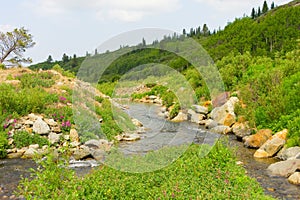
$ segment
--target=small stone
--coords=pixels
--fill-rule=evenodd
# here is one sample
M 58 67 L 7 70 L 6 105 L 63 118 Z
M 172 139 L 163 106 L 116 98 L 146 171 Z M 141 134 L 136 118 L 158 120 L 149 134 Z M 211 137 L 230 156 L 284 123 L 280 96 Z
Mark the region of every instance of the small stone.
M 222 126 L 217 126 L 209 130 L 212 132 L 220 134 L 229 134 L 231 132 L 231 128 L 228 126 L 224 126 L 226 125 Z
M 31 134 L 33 131 L 33 129 L 31 128 L 26 127 L 25 129 L 26 131 L 27 132 Z
M 9 153 L 7 156 L 8 160 L 9 159 L 21 158 L 23 155 L 23 153 L 21 152 L 16 152 L 14 153 Z
M 196 105 L 192 105 L 192 109 L 197 113 L 200 114 L 204 114 L 204 115 L 208 114 L 208 108 L 204 106 Z
M 142 127 L 143 125 L 140 121 L 136 119 L 132 119 L 132 123 L 136 126 L 138 127 Z
M 79 137 L 78 133 L 76 129 L 72 129 L 71 128 L 70 133 L 69 137 L 70 135 L 70 141 L 73 142 L 79 142 Z
M 125 141 L 135 141 L 141 139 L 140 135 L 136 134 L 124 134 L 122 140 Z
M 36 115 L 32 113 L 28 115 L 28 118 L 32 121 L 33 121 L 37 120 L 38 116 L 36 116 Z
M 52 132 L 48 135 L 48 139 L 51 144 L 58 143 L 60 140 L 60 135 L 53 132 Z
M 60 127 L 58 126 L 53 126 L 55 127 L 51 127 L 51 131 L 57 133 L 61 133 L 62 132 Z
M 59 124 L 53 120 L 55 119 L 45 119 L 45 122 L 50 126 L 56 126 Z
M 34 121 L 33 127 L 33 131 L 38 134 L 48 134 L 50 131 L 50 129 L 47 123 L 43 121 L 39 116 L 35 122 Z
M 65 138 L 63 139 L 67 141 L 70 140 L 70 135 L 64 135 L 63 137 Z
M 84 145 L 90 148 L 100 148 L 101 144 L 102 143 L 98 140 L 93 139 L 91 140 L 86 141 Z
M 33 144 L 28 146 L 30 147 L 28 148 L 38 149 L 39 148 L 39 144 Z
M 295 173 L 291 175 L 288 179 L 288 181 L 292 184 L 296 185 L 300 185 L 300 172 L 295 172 Z
M 240 139 L 241 139 L 247 136 L 251 135 L 251 131 L 248 123 L 246 122 L 242 123 L 238 122 L 236 123 L 232 126 L 232 128 L 233 132 L 239 140 Z
M 70 145 L 72 147 L 77 147 L 82 143 L 78 142 L 74 141 L 75 142 L 71 142 Z
M 181 122 L 186 121 L 188 117 L 187 116 L 187 115 L 182 112 L 179 112 L 177 116 L 171 120 L 174 122 Z
M 30 148 L 23 154 L 22 158 L 24 158 L 31 159 L 35 157 L 37 153 L 38 153 L 36 149 L 32 148 Z
M 218 126 L 218 123 L 215 121 L 211 119 L 209 119 L 207 120 L 206 121 L 204 126 L 206 127 L 204 128 L 211 129 L 215 127 Z

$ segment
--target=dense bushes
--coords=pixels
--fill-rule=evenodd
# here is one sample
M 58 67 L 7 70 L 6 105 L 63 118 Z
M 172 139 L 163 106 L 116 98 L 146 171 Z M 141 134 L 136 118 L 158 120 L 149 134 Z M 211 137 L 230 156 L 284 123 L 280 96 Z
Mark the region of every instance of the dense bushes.
M 9 147 L 7 137 L 7 133 L 3 131 L 2 132 L 0 127 L 0 159 L 5 158 L 7 154 L 6 149 Z
M 190 146 L 186 152 L 177 160 L 170 165 L 157 171 L 144 173 L 127 173 L 116 170 L 105 165 L 101 166 L 83 179 L 76 177 L 73 171 L 62 167 L 54 163 L 49 159 L 43 162 L 44 168 L 35 171 L 31 182 L 27 179 L 22 180 L 20 188 L 20 193 L 27 199 L 35 198 L 42 199 L 124 199 L 224 199 L 270 199 L 264 195 L 262 190 L 257 182 L 245 175 L 245 170 L 236 164 L 232 151 L 219 142 L 204 159 L 200 156 L 203 149 L 197 145 Z M 132 165 L 138 164 L 145 157 L 154 158 L 151 152 L 141 158 L 137 156 L 129 163 Z
M 39 144 L 40 148 L 41 147 L 45 145 L 49 145 L 49 143 L 48 139 L 40 136 L 41 135 L 35 134 L 31 134 L 25 131 L 20 131 L 15 133 L 14 133 L 13 137 L 15 146 L 18 148 L 26 147 L 32 144 Z
M 288 128 L 290 132 L 288 144 L 289 146 L 300 145 L 299 120 L 297 116 L 299 116 L 300 98 L 299 94 L 300 88 L 300 77 L 299 50 L 295 50 L 283 56 L 278 56 L 273 59 L 266 57 L 254 57 L 247 53 L 243 55 L 234 56 L 233 54 L 224 58 L 220 61 L 217 64 L 224 79 L 224 82 L 227 90 L 235 91 L 239 91 L 239 96 L 246 105 L 246 109 L 237 109 L 238 114 L 246 116 L 252 126 L 259 128 L 271 128 L 274 132 L 282 130 L 284 128 Z
M 15 88 L 11 85 L 7 84 L 0 84 L 0 106 L 2 110 L 2 112 L 9 113 L 16 113 L 20 115 L 25 115 L 30 113 L 31 112 L 42 113 L 46 107 L 46 105 L 50 104 L 58 100 L 57 96 L 53 94 L 49 94 L 43 89 L 38 87 L 30 88 Z

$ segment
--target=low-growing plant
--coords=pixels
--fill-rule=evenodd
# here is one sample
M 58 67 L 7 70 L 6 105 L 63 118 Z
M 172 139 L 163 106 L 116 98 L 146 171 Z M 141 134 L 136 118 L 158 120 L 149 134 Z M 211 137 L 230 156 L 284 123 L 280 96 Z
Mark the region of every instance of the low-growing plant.
M 61 167 L 61 164 L 53 163 L 51 159 L 47 159 L 43 164 L 43 168 L 35 171 L 31 181 L 28 179 L 23 179 L 19 186 L 19 194 L 24 196 L 27 200 L 33 198 L 42 199 L 121 199 L 215 199 L 272 199 L 264 194 L 263 190 L 255 180 L 248 177 L 241 166 L 236 165 L 236 161 L 231 150 L 219 141 L 206 157 L 201 157 L 204 147 L 194 144 L 189 147 L 186 152 L 170 165 L 157 171 L 141 173 L 128 173 L 117 170 L 105 165 L 101 166 L 82 179 L 75 176 L 73 171 L 66 168 Z M 138 166 L 141 161 L 150 161 L 157 158 L 157 152 L 151 152 L 142 156 L 134 156 L 130 158 L 123 157 L 124 164 L 122 160 L 113 160 L 120 163 L 121 167 L 125 165 L 134 165 Z M 170 147 L 163 150 L 160 155 L 164 156 L 176 151 L 176 147 Z
M 7 137 L 9 135 L 4 131 L 0 131 L 0 159 L 5 158 L 7 156 L 7 152 L 6 149 L 9 148 Z
M 22 88 L 26 88 L 43 87 L 48 88 L 50 87 L 55 83 L 54 76 L 51 72 L 41 72 L 39 73 L 29 73 L 23 74 L 17 77 L 16 78 L 21 81 L 21 86 Z
M 25 131 L 18 131 L 14 133 L 13 137 L 15 146 L 18 148 L 26 147 L 32 144 L 39 144 L 40 148 L 41 147 L 45 145 L 49 145 L 49 141 L 45 138 L 37 134 L 31 134 Z
M 170 116 L 169 114 L 170 119 L 172 119 L 177 116 L 180 110 L 180 104 L 179 103 L 175 103 L 174 106 L 170 112 Z

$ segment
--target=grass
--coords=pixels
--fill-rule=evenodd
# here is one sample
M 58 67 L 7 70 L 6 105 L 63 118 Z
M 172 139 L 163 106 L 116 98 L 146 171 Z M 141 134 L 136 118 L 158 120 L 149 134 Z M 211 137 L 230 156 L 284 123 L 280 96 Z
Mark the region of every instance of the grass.
M 201 159 L 201 146 L 194 144 L 189 147 L 185 153 L 170 165 L 162 169 L 153 172 L 141 173 L 134 173 L 122 172 L 104 165 L 96 169 L 90 174 L 83 178 L 78 178 L 73 171 L 67 168 L 59 167 L 59 164 L 52 162 L 50 158 L 42 163 L 44 167 L 34 171 L 33 176 L 31 180 L 25 178 L 20 182 L 19 189 L 19 194 L 24 196 L 27 199 L 128 199 L 272 199 L 263 193 L 262 189 L 256 181 L 246 176 L 245 171 L 242 167 L 236 165 L 236 161 L 231 150 L 219 141 L 209 154 Z M 133 162 L 137 162 L 142 158 L 136 157 Z M 147 156 L 152 156 L 150 152 Z

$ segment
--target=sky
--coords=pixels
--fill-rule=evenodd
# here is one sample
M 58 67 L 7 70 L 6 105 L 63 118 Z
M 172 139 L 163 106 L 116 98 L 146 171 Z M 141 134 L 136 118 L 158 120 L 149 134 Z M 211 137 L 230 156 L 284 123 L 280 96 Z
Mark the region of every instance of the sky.
M 139 29 L 152 28 L 163 29 L 181 33 L 183 29 L 190 30 L 191 27 L 195 28 L 207 24 L 210 30 L 222 28 L 229 22 L 244 15 L 250 15 L 252 8 L 262 7 L 264 0 L 155 0 L 10 0 L 1 2 L 0 32 L 10 31 L 14 28 L 26 27 L 33 36 L 36 45 L 32 48 L 27 50 L 24 55 L 33 59 L 33 63 L 45 61 L 50 54 L 54 60 L 61 60 L 63 54 L 81 56 L 85 55 L 87 51 L 92 52 L 102 44 L 114 37 L 120 34 Z M 281 5 L 289 2 L 291 0 L 274 0 L 275 5 Z M 142 36 L 137 36 L 136 41 L 142 41 Z M 268 0 L 268 5 L 271 5 L 272 0 Z M 119 45 L 129 45 L 124 43 Z

